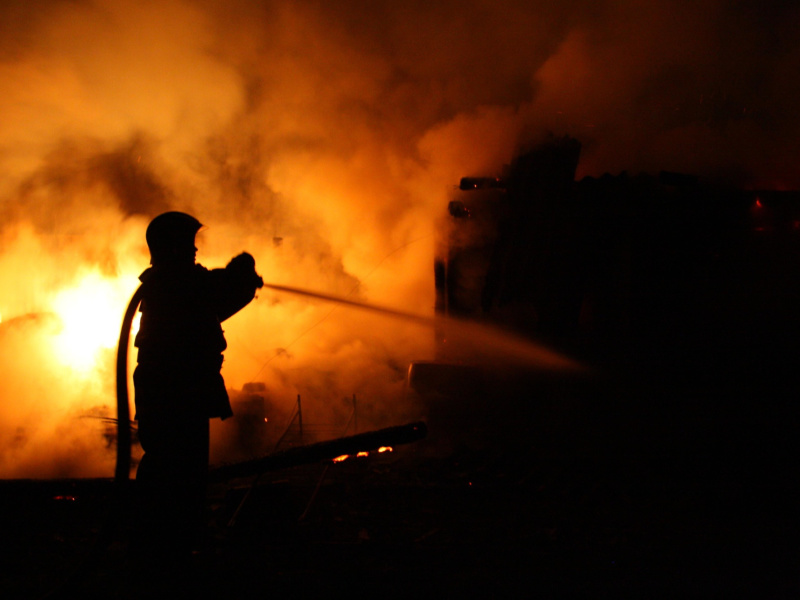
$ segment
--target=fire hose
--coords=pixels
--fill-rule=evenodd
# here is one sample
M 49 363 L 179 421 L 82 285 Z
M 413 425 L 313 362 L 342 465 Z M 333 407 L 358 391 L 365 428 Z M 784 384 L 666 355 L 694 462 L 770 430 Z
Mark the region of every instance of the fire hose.
M 116 366 L 117 423 L 117 451 L 115 473 L 115 482 L 120 483 L 129 481 L 131 463 L 131 435 L 128 380 L 128 351 L 133 319 L 141 301 L 142 295 L 142 286 L 140 285 L 134 293 L 126 310 L 122 323 L 118 346 Z

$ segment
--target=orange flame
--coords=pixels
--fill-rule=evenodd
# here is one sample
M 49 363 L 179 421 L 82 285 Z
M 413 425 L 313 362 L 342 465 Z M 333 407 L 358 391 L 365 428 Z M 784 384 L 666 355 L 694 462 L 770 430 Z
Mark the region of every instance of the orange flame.
M 54 299 L 52 304 L 54 312 L 59 316 L 62 326 L 61 330 L 54 341 L 54 348 L 61 363 L 83 374 L 91 372 L 97 365 L 100 350 L 114 348 L 117 342 L 120 319 L 120 306 L 124 306 L 126 297 L 129 293 L 129 287 L 122 287 L 120 280 L 107 278 L 96 272 L 91 272 L 86 275 L 73 287 L 61 290 Z M 134 326 L 138 330 L 138 317 Z

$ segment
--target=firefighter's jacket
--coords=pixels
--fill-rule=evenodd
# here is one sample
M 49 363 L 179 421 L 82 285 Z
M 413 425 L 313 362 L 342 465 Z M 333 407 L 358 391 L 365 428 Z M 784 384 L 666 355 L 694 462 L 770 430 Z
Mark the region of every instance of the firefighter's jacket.
M 261 281 L 255 272 L 249 255 L 239 255 L 224 269 L 209 270 L 197 264 L 181 268 L 160 265 L 149 268 L 139 277 L 142 282 L 141 322 L 134 342 L 138 352 L 138 364 L 134 373 L 136 418 L 167 418 L 203 414 L 209 418 L 219 417 L 223 419 L 233 415 L 223 379 L 220 372 L 226 343 L 221 323 L 244 307 L 253 299 Z M 244 256 L 249 260 L 239 260 Z

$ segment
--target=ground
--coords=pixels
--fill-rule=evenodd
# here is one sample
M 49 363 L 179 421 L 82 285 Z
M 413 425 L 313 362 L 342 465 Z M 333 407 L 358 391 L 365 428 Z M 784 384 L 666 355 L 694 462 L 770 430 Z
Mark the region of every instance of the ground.
M 613 392 L 616 403 L 570 420 L 559 411 L 536 413 L 564 436 L 541 443 L 534 435 L 496 436 L 473 446 L 459 442 L 443 446 L 433 439 L 398 447 L 393 452 L 336 464 L 320 463 L 265 473 L 255 483 L 248 478 L 211 486 L 208 536 L 202 550 L 173 582 L 187 597 L 247 597 L 257 594 L 303 597 L 319 593 L 376 597 L 439 593 L 469 597 L 612 598 L 628 597 L 707 598 L 793 598 L 800 594 L 800 563 L 791 442 L 781 441 L 785 428 L 774 419 L 779 409 L 763 404 L 753 411 L 730 402 L 728 418 L 716 419 L 697 402 L 670 396 L 670 410 L 627 411 L 621 420 L 620 392 Z M 149 595 L 163 584 L 141 580 L 128 556 L 129 514 L 114 512 L 116 487 L 110 480 L 7 481 L 0 484 L 4 554 L 3 598 L 80 597 L 131 598 Z

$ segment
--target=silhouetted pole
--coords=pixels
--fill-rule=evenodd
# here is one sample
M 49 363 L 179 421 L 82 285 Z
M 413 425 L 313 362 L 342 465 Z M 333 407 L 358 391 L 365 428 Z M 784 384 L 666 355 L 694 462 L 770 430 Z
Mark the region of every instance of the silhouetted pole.
M 358 434 L 358 411 L 356 408 L 356 396 L 357 395 L 353 394 L 353 431 Z
M 301 396 L 299 393 L 297 396 L 298 418 L 299 422 L 299 428 L 300 438 L 303 439 L 303 426 L 302 411 Z

